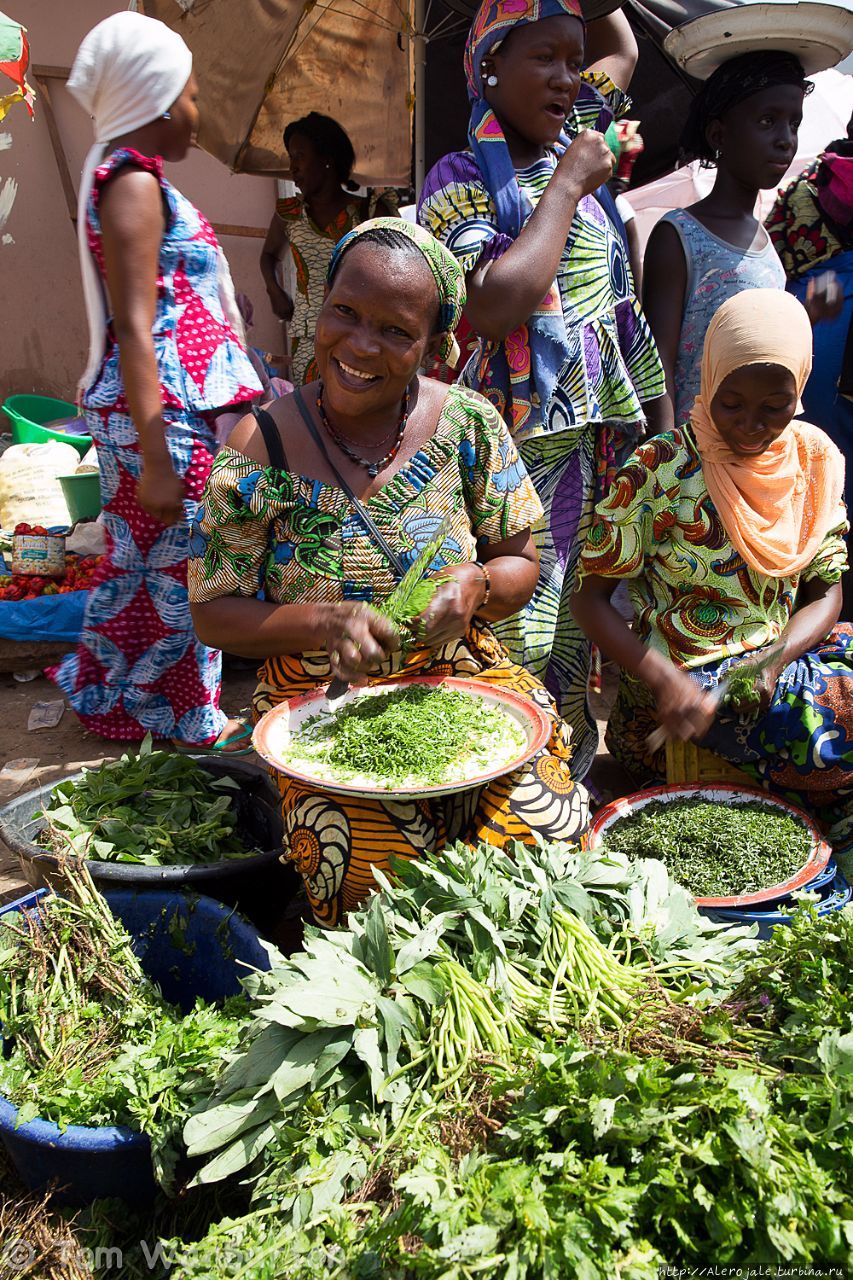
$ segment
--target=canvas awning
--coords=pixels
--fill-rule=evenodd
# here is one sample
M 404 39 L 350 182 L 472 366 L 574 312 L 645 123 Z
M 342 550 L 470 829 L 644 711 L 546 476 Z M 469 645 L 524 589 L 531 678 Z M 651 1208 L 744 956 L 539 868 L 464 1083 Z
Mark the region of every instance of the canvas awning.
M 413 0 L 228 0 L 137 0 L 137 9 L 179 31 L 193 52 L 195 72 L 200 86 L 201 146 L 235 171 L 288 177 L 282 133 L 287 122 L 315 110 L 334 117 L 347 131 L 356 150 L 356 179 L 369 185 L 409 185 L 411 169 L 413 96 L 411 34 L 413 27 Z

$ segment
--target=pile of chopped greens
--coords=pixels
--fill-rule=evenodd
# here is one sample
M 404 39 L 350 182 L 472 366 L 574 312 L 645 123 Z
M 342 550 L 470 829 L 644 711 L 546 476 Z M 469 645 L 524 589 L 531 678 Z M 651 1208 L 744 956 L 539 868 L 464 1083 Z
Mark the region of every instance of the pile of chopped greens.
M 338 709 L 322 712 L 307 719 L 291 739 L 285 758 L 341 781 L 364 778 L 389 787 L 408 785 L 435 785 L 466 778 L 465 768 L 471 766 L 477 771 L 515 758 L 527 743 L 523 730 L 509 715 L 476 695 L 432 685 L 412 684 L 389 692 L 366 695 Z
M 52 852 L 98 861 L 122 862 L 153 866 L 176 866 L 200 864 L 250 856 L 258 851 L 247 847 L 237 832 L 238 814 L 234 801 L 240 784 L 229 777 L 215 777 L 192 758 L 178 753 L 154 749 L 148 736 L 137 753 L 128 753 L 95 769 L 84 770 L 80 779 L 69 779 L 56 786 L 42 815 L 46 823 L 39 840 Z
M 812 837 L 806 827 L 794 817 L 758 801 L 734 805 L 693 798 L 671 802 L 653 801 L 629 816 L 616 820 L 607 829 L 605 838 L 608 848 L 632 858 L 654 858 L 663 861 L 672 876 L 699 898 L 732 896 L 751 893 L 786 881 L 805 865 L 812 848 Z
M 235 1046 L 249 1007 L 244 996 L 234 998 L 219 1010 L 198 1001 L 187 1015 L 168 1003 L 142 971 L 128 935 L 95 888 L 83 865 L 68 875 L 65 899 L 52 896 L 32 908 L 0 918 L 0 1020 L 5 1050 L 0 1062 L 0 1093 L 19 1108 L 20 1122 L 38 1118 L 54 1122 L 63 1130 L 69 1125 L 125 1125 L 150 1136 L 156 1174 L 166 1183 L 171 1178 L 185 1120 L 210 1087 L 224 1054 Z

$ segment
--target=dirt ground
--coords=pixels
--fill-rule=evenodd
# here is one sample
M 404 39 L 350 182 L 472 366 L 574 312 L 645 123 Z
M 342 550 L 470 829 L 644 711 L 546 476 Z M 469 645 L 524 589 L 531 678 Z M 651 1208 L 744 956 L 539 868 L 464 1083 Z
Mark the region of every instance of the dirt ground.
M 59 700 L 62 694 L 42 675 L 24 683 L 17 681 L 11 673 L 1 673 L 0 678 L 0 770 L 11 761 L 29 760 L 35 762 L 32 773 L 6 786 L 0 773 L 0 806 L 25 791 L 56 780 L 85 766 L 94 766 L 121 755 L 126 748 L 124 744 L 107 742 L 85 731 L 68 706 L 58 725 L 50 729 L 28 730 L 28 720 L 34 704 Z M 238 669 L 226 663 L 221 704 L 231 715 L 249 707 L 255 680 L 254 670 L 243 667 Z M 614 764 L 601 745 L 590 779 L 604 801 L 632 790 L 627 778 Z M 8 901 L 29 890 L 17 858 L 0 840 L 0 902 Z M 593 702 L 602 737 L 608 709 L 615 689 L 614 670 L 608 666 L 604 672 L 604 691 Z

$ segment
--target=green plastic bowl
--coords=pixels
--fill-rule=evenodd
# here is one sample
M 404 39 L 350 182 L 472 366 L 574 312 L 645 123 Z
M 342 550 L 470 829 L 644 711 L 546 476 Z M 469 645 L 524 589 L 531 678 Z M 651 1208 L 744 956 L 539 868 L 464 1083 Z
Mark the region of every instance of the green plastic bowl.
M 63 400 L 45 396 L 20 394 L 7 397 L 2 407 L 12 423 L 12 435 L 14 444 L 45 443 L 53 440 L 70 444 L 76 448 L 82 457 L 92 447 L 92 439 L 90 435 L 57 430 L 43 424 L 63 418 L 78 418 L 81 425 L 85 425 L 85 419 L 79 416 L 77 406 Z
M 102 510 L 102 504 L 100 488 L 100 477 L 97 471 L 58 477 L 60 482 L 71 522 L 75 523 L 81 520 L 97 518 Z

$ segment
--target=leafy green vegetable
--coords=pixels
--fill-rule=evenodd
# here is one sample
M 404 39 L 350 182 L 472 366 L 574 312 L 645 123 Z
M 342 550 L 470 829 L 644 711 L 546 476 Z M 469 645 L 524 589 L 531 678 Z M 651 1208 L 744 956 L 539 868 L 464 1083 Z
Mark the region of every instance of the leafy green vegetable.
M 121 1124 L 149 1134 L 157 1177 L 169 1183 L 180 1148 L 180 1133 L 185 1120 L 211 1086 L 225 1053 L 234 1048 L 249 1011 L 245 997 L 236 998 L 217 1010 L 199 1001 L 186 1016 L 167 1002 L 141 969 L 129 936 L 112 915 L 82 865 L 67 878 L 67 898 L 51 897 L 36 909 L 13 913 L 0 919 L 0 1015 L 6 1051 L 0 1061 L 0 1092 L 19 1108 L 20 1121 L 43 1118 L 64 1129 L 71 1124 L 90 1126 Z
M 291 1280 L 413 1280 L 613 1280 L 658 1280 L 660 1267 L 817 1265 L 845 1269 L 853 1247 L 853 1070 L 849 999 L 853 968 L 853 911 L 829 921 L 804 908 L 791 931 L 780 931 L 749 960 L 737 996 L 725 1008 L 748 1023 L 742 1034 L 754 1041 L 749 1054 L 709 1040 L 714 1059 L 698 1063 L 670 1043 L 666 1056 L 628 1051 L 605 1039 L 591 1045 L 576 1035 L 520 1053 L 517 1067 L 495 1072 L 486 1124 L 477 1128 L 483 1091 L 465 1083 L 454 1114 L 434 1107 L 390 1144 L 349 1099 L 329 1114 L 317 1097 L 297 1132 L 283 1129 L 258 1184 L 256 1208 L 240 1219 L 220 1222 L 200 1245 L 183 1250 L 178 1240 L 172 1280 L 269 1280 L 284 1274 Z M 795 1063 L 806 1030 L 819 1049 L 802 1072 Z M 344 1168 L 353 1160 L 362 1186 L 343 1200 Z M 830 1020 L 848 1029 L 824 1029 L 820 998 L 830 1001 Z M 775 1029 L 772 1038 L 752 1025 L 762 1017 Z M 765 1064 L 768 1055 L 786 1062 L 782 1074 Z
M 216 778 L 190 757 L 169 751 L 153 750 L 150 735 L 142 744 L 138 753 L 128 753 L 93 770 L 84 770 L 81 779 L 61 782 L 54 790 L 43 814 L 46 824 L 44 843 L 57 853 L 99 861 L 128 862 L 151 866 L 182 866 L 250 856 L 257 850 L 248 849 L 236 831 L 238 815 L 234 800 L 240 784 L 227 777 Z
M 430 603 L 438 587 L 446 579 L 440 575 L 427 577 L 433 561 L 443 546 L 451 527 L 451 516 L 446 516 L 433 536 L 424 546 L 398 585 L 381 605 L 376 606 L 377 610 L 392 622 L 400 632 L 404 642 L 404 649 L 409 647 L 415 639 L 414 630 L 409 624 L 423 613 Z
M 808 902 L 796 912 L 789 927 L 776 929 L 757 955 L 747 963 L 740 984 L 731 997 L 731 1007 L 770 1033 L 763 1056 L 799 1071 L 808 1062 L 815 1071 L 827 1065 L 825 1035 L 832 1030 L 841 1034 L 842 1040 L 836 1042 L 843 1056 L 845 1042 L 852 1056 L 853 1045 L 848 1034 L 853 1028 L 853 912 L 850 908 L 821 917 Z M 845 1069 L 853 1071 L 853 1056 Z
M 460 1082 L 482 1054 L 506 1063 L 523 1054 L 545 1029 L 593 1031 L 600 1024 L 618 1025 L 635 1014 L 636 994 L 648 979 L 685 1000 L 698 999 L 719 968 L 732 980 L 749 945 L 743 931 L 725 931 L 703 920 L 659 864 L 633 866 L 597 852 L 582 854 L 565 846 L 514 846 L 506 853 L 484 843 L 473 850 L 460 844 L 435 857 L 424 856 L 396 868 L 403 884 L 379 880 L 382 891 L 349 917 L 348 928 L 327 932 L 308 929 L 304 951 L 245 982 L 254 1000 L 253 1027 L 220 1078 L 214 1098 L 187 1123 L 185 1137 L 190 1155 L 209 1157 L 197 1180 L 217 1183 L 282 1147 L 302 1146 L 306 1109 L 318 1108 L 324 1116 L 349 1107 L 355 1131 L 392 1128 L 399 1136 L 450 1092 L 459 1095 Z M 344 1172 L 338 1184 L 341 1196 L 353 1186 L 353 1175 Z M 655 965 L 659 935 L 669 967 Z
M 368 778 L 388 786 L 441 784 L 466 775 L 468 768 L 486 769 L 498 761 L 511 761 L 527 743 L 520 726 L 507 714 L 474 695 L 438 686 L 414 684 L 390 692 L 367 695 L 341 707 L 309 717 L 291 739 L 287 754 L 291 761 L 307 764 L 336 779 Z
M 698 897 L 721 897 L 749 893 L 786 881 L 807 862 L 813 840 L 807 828 L 796 818 L 759 802 L 731 805 L 696 798 L 669 802 L 653 801 L 631 815 L 618 819 L 607 829 L 605 839 L 609 849 L 633 857 L 657 858 L 665 863 L 671 875 Z
M 738 670 L 729 677 L 724 702 L 727 706 L 733 706 L 744 714 L 755 714 L 760 706 L 760 698 L 756 685 L 756 673 L 747 667 Z

